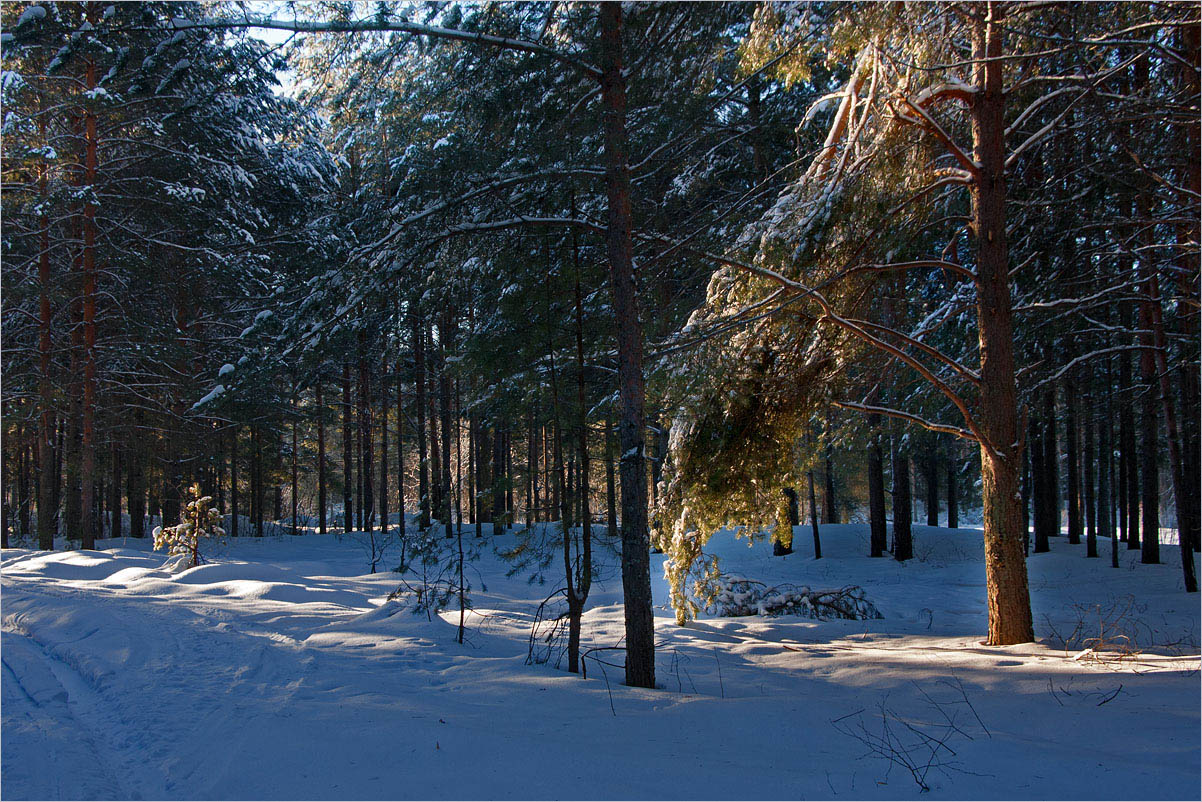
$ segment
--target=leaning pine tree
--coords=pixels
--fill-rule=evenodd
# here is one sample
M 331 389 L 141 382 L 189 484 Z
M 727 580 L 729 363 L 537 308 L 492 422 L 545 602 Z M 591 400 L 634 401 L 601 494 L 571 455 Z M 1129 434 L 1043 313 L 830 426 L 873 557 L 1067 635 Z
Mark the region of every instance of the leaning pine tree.
M 716 488 L 694 480 L 699 465 L 742 477 L 737 494 L 775 500 L 788 461 L 779 456 L 794 446 L 800 416 L 815 402 L 813 384 L 824 384 L 831 403 L 863 413 L 892 416 L 977 443 L 981 458 L 989 644 L 1002 645 L 1031 641 L 1033 629 L 1024 551 L 1020 479 L 1023 459 L 1012 294 L 1034 260 L 1030 254 L 1011 254 L 1007 234 L 1008 180 L 1032 153 L 1061 132 L 1071 110 L 1121 71 L 1092 51 L 1116 48 L 1105 27 L 1116 23 L 1087 9 L 1074 10 L 1099 44 L 1093 49 L 1066 43 L 1050 59 L 1031 52 L 1056 21 L 1053 12 L 1033 7 L 983 2 L 962 5 L 874 5 L 827 31 L 827 58 L 850 62 L 848 83 L 812 108 L 805 121 L 832 112 L 826 136 L 804 173 L 791 183 L 740 243 L 742 254 L 714 257 L 724 265 L 712 278 L 705 303 L 691 322 L 691 337 L 740 325 L 741 333 L 712 341 L 695 360 L 693 372 L 709 378 L 673 427 L 673 463 L 659 518 L 672 528 L 657 535 L 670 556 L 666 567 L 679 617 L 687 617 L 685 583 L 708 535 L 733 508 Z M 856 352 L 869 347 L 908 369 L 961 420 L 956 424 L 933 421 L 916 409 L 879 406 L 871 376 L 863 399 L 843 398 L 833 377 L 857 372 Z M 886 286 L 903 280 L 922 297 L 935 299 L 911 331 L 894 326 Z M 807 21 L 767 16 L 756 23 L 786 29 Z M 961 239 L 968 241 L 967 259 L 959 258 Z

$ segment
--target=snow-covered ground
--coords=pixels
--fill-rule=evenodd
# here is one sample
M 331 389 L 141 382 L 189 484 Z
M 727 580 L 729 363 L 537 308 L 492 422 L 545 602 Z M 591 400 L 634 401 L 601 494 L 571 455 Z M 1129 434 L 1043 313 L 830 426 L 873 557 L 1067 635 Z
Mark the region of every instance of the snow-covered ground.
M 717 537 L 711 544 L 730 572 L 772 583 L 787 581 L 823 589 L 859 584 L 885 617 L 868 621 L 705 617 L 682 628 L 674 625 L 658 556 L 654 557 L 659 691 L 622 687 L 621 670 L 587 659 L 587 680 L 546 665 L 527 665 L 529 631 L 537 606 L 555 587 L 561 560 L 551 561 L 542 584 L 498 555 L 515 550 L 519 536 L 485 537 L 468 573 L 473 586 L 466 644 L 455 643 L 457 608 L 429 619 L 385 597 L 400 584 L 397 573 L 368 574 L 365 553 L 353 537 L 315 536 L 235 540 L 207 565 L 172 575 L 145 541 L 105 541 L 100 552 L 3 551 L 3 710 L 1 794 L 7 799 L 112 798 L 335 798 L 912 798 L 925 782 L 934 798 L 1199 798 L 1199 598 L 1182 593 L 1176 554 L 1166 549 L 1166 565 L 1140 566 L 1136 552 L 1121 551 L 1122 568 L 1110 569 L 1107 541 L 1098 561 L 1061 539 L 1029 563 L 1039 643 L 998 649 L 981 646 L 986 620 L 980 531 L 915 527 L 916 560 L 868 559 L 866 526 L 823 526 L 824 560 L 811 560 L 809 528 L 797 528 L 798 554 L 773 559 L 768 545 Z M 585 621 L 585 646 L 614 646 L 622 634 L 621 589 L 614 548 L 604 546 Z M 620 651 L 598 651 L 592 657 L 620 663 Z M 1083 653 L 1101 633 L 1106 649 Z

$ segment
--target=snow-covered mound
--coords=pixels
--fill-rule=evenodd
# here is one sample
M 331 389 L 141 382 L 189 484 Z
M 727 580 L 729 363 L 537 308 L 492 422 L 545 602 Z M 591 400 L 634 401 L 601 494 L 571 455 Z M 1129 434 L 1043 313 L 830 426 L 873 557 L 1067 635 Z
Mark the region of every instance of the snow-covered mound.
M 6 799 L 53 798 L 911 798 L 923 791 L 940 798 L 1179 798 L 1196 796 L 1199 770 L 1198 599 L 1182 593 L 1177 567 L 1141 565 L 1124 550 L 1118 571 L 1061 540 L 1029 562 L 1038 643 L 1004 648 L 982 646 L 986 615 L 980 531 L 915 527 L 915 560 L 869 559 L 866 526 L 823 526 L 823 560 L 811 559 L 809 527 L 797 528 L 794 555 L 772 558 L 770 545 L 719 535 L 709 544 L 729 573 L 764 583 L 831 589 L 858 584 L 883 618 L 703 617 L 683 628 L 674 625 L 658 555 L 653 559 L 659 691 L 622 687 L 619 650 L 597 650 L 585 659 L 588 679 L 526 661 L 536 608 L 557 586 L 558 563 L 518 570 L 499 555 L 516 551 L 517 533 L 474 541 L 466 644 L 455 643 L 458 609 L 415 615 L 411 595 L 387 600 L 403 579 L 398 573 L 368 573 L 367 557 L 354 535 L 235 539 L 208 564 L 172 574 L 145 541 L 105 541 L 96 552 L 3 551 L 3 794 Z M 584 649 L 618 646 L 624 631 L 615 545 L 599 542 L 597 576 L 584 621 Z M 379 564 L 396 566 L 396 551 Z

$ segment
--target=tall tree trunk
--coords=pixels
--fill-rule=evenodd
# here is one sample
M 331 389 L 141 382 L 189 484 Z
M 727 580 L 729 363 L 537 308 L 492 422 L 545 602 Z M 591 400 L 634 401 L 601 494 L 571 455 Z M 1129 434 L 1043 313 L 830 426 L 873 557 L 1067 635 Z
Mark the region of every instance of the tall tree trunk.
M 600 48 L 605 162 L 608 203 L 607 247 L 613 306 L 617 324 L 618 373 L 621 408 L 620 424 L 622 520 L 622 568 L 626 641 L 626 684 L 637 687 L 655 688 L 654 641 L 654 618 L 651 594 L 646 482 L 644 476 L 644 384 L 642 360 L 642 332 L 634 280 L 631 233 L 630 177 L 626 130 L 626 84 L 622 54 L 622 6 L 617 3 L 607 3 L 600 6 Z
M 130 520 L 130 536 L 139 539 L 145 537 L 146 492 L 144 464 L 148 456 L 145 447 L 145 436 L 142 430 L 143 415 L 140 409 L 134 413 L 134 421 L 129 443 L 130 458 L 126 473 L 127 504 Z
M 111 445 L 111 463 L 110 508 L 111 521 L 109 537 L 114 538 L 123 537 L 123 526 L 121 510 L 121 502 L 122 474 L 123 470 L 121 450 L 118 442 L 114 441 Z
M 1078 432 L 1078 413 L 1077 404 L 1072 388 L 1066 385 L 1065 390 L 1066 422 L 1066 441 L 1065 446 L 1067 461 L 1067 498 L 1068 542 L 1075 545 L 1080 543 L 1083 529 L 1080 499 L 1080 440 Z
M 1128 351 L 1119 354 L 1119 386 L 1120 400 L 1119 423 L 1119 447 L 1120 451 L 1118 479 L 1116 494 L 1120 509 L 1120 521 L 1123 531 L 1123 538 L 1129 549 L 1139 549 L 1138 518 L 1139 499 L 1138 494 L 1138 472 L 1136 456 L 1131 356 Z M 1129 311 L 1124 307 L 1120 316 L 1120 325 L 1129 329 L 1131 325 Z
M 283 500 L 282 485 L 278 480 L 282 473 L 282 432 L 277 436 L 273 436 L 272 445 L 272 473 L 273 483 L 273 521 L 278 522 L 283 521 Z
M 560 520 L 559 516 L 561 489 L 561 482 L 553 478 L 552 462 L 553 442 L 553 436 L 548 427 L 544 425 L 543 436 L 544 462 L 548 467 L 546 484 L 549 489 L 550 508 L 547 517 L 547 521 Z
M 429 471 L 426 425 L 425 356 L 424 328 L 418 316 L 411 312 L 411 333 L 415 370 L 415 406 L 418 448 L 418 473 L 419 513 L 418 526 L 424 533 L 430 526 Z
M 319 533 L 323 535 L 327 533 L 327 511 L 328 499 L 327 494 L 325 442 L 325 409 L 323 393 L 324 378 L 319 371 L 315 377 L 315 400 L 317 427 L 317 444 L 318 448 L 317 465 Z
M 1061 529 L 1061 521 L 1059 491 L 1059 452 L 1056 421 L 1055 388 L 1049 388 L 1045 393 L 1043 402 L 1044 406 L 1043 449 L 1044 466 L 1045 522 L 1047 538 L 1059 536 Z
M 23 425 L 18 431 L 16 438 L 18 442 L 16 472 L 18 527 L 18 532 L 22 541 L 29 537 L 31 529 L 30 468 L 31 458 L 28 446 L 24 441 Z
M 296 537 L 299 533 L 298 523 L 299 509 L 299 477 L 298 454 L 298 424 L 299 410 L 297 402 L 297 388 L 294 382 L 291 409 L 292 414 L 291 429 L 290 477 L 291 535 Z
M 537 452 L 535 438 L 535 406 L 531 403 L 527 415 L 527 466 L 525 488 L 526 526 L 529 530 L 534 520 L 534 508 L 537 504 L 536 492 L 537 462 Z
M 42 478 L 39 488 L 37 529 L 39 550 L 53 550 L 55 514 L 58 504 L 58 479 L 54 461 L 54 389 L 51 374 L 51 353 L 53 348 L 51 339 L 52 315 L 50 300 L 50 257 L 49 218 L 45 211 L 48 206 L 48 162 L 39 166 L 39 192 L 43 199 L 39 221 L 40 237 L 38 267 L 39 304 L 38 389 L 39 421 L 38 444 L 39 470 Z M 39 122 L 42 142 L 46 142 L 46 126 L 44 118 Z
M 85 182 L 89 190 L 83 209 L 83 311 L 84 363 L 80 467 L 83 480 L 81 502 L 83 512 L 81 548 L 90 550 L 95 548 L 96 521 L 92 511 L 95 505 L 96 447 L 95 421 L 97 398 L 96 323 L 97 278 L 96 259 L 96 206 L 90 199 L 94 194 L 97 170 L 97 119 L 90 105 L 85 107 Z M 85 85 L 89 93 L 96 88 L 97 72 L 94 58 L 85 59 Z M 97 21 L 97 9 L 90 5 L 87 11 L 88 20 L 94 25 Z
M 168 457 L 164 467 L 164 477 L 162 499 L 162 523 L 164 527 L 178 525 L 181 521 L 181 495 L 183 487 L 183 467 L 178 450 L 178 438 L 168 437 L 167 444 Z
M 989 2 L 987 18 L 974 22 L 972 50 L 974 83 L 977 89 L 970 107 L 975 160 L 979 167 L 972 194 L 973 230 L 977 239 L 978 300 L 977 304 L 980 362 L 981 427 L 988 442 L 981 445 L 987 597 L 989 620 L 987 642 L 993 646 L 1030 642 L 1034 637 L 1025 559 L 1022 550 L 1020 495 L 1021 448 L 1019 440 L 1008 254 L 1006 237 L 1005 126 L 1002 53 L 1004 35 L 997 6 Z
M 513 466 L 512 431 L 508 418 L 506 420 L 504 446 L 505 483 L 506 493 L 506 523 L 509 528 L 513 526 L 515 518 Z
M 10 491 L 11 477 L 7 466 L 4 452 L 0 448 L 0 548 L 6 549 L 10 547 Z
M 1095 558 L 1099 556 L 1097 548 L 1097 531 L 1098 519 L 1096 505 L 1095 480 L 1095 435 L 1096 417 L 1092 412 L 1093 407 L 1087 404 L 1086 408 L 1091 411 L 1084 419 L 1084 453 L 1083 457 L 1084 505 L 1086 532 L 1087 558 Z
M 454 406 L 452 413 L 453 429 L 453 440 L 455 456 L 455 470 L 452 478 L 454 487 L 454 513 L 457 523 L 457 527 L 461 528 L 464 522 L 463 491 L 463 483 L 464 465 L 462 451 L 463 427 L 461 379 L 457 376 L 454 382 L 453 400 Z
M 1028 422 L 1026 435 L 1028 447 L 1024 449 L 1020 495 L 1022 506 L 1021 520 L 1024 556 L 1029 556 L 1032 525 L 1031 507 L 1033 500 L 1034 477 L 1033 460 L 1032 454 L 1038 440 L 1033 422 Z
M 873 413 L 869 417 L 869 424 L 871 433 L 868 454 L 869 515 L 870 519 L 870 557 L 882 557 L 887 549 L 887 519 L 884 483 L 883 457 L 881 443 L 882 438 L 881 415 Z
M 493 535 L 498 534 L 505 531 L 506 520 L 505 515 L 505 503 L 504 482 L 505 470 L 504 447 L 504 432 L 499 418 L 493 433 L 492 468 L 492 509 Z
M 1147 316 L 1150 322 L 1155 349 L 1151 353 L 1158 382 L 1159 393 L 1165 420 L 1171 471 L 1171 477 L 1178 528 L 1178 538 L 1183 570 L 1183 581 L 1186 592 L 1193 593 L 1199 591 L 1194 567 L 1192 541 L 1188 522 L 1189 516 L 1185 495 L 1197 496 L 1198 487 L 1186 489 L 1184 474 L 1185 457 L 1182 452 L 1181 438 L 1167 360 L 1167 346 L 1158 277 L 1150 265 L 1145 268 L 1145 288 Z M 1154 540 L 1158 543 L 1158 530 L 1155 530 Z
M 932 443 L 930 451 L 926 458 L 925 487 L 926 493 L 925 506 L 927 526 L 938 527 L 939 500 L 938 485 L 939 464 L 936 444 Z
M 948 450 L 946 466 L 947 504 L 947 528 L 952 529 L 958 529 L 958 462 L 959 444 L 953 440 L 948 443 Z
M 1141 523 L 1141 564 L 1156 564 L 1160 563 L 1159 552 L 1159 469 L 1158 462 L 1159 448 L 1158 435 L 1159 425 L 1156 394 L 1154 387 L 1156 370 L 1149 350 L 1145 349 L 1141 355 L 1141 369 L 1145 383 L 1140 418 L 1142 446 L 1139 450 L 1140 457 Z
M 469 460 L 470 464 L 469 477 L 470 481 L 469 486 L 470 521 L 475 529 L 475 534 L 478 538 L 483 536 L 482 527 L 483 523 L 480 505 L 481 452 L 480 447 L 480 425 L 477 411 L 473 408 L 469 415 Z M 537 486 L 534 491 L 537 495 Z
M 892 449 L 892 470 L 893 486 L 892 490 L 893 512 L 893 539 L 892 552 L 895 560 L 904 561 L 913 558 L 913 548 L 911 518 L 910 466 L 909 457 L 902 454 L 895 444 Z
M 1179 293 L 1182 299 L 1177 302 L 1178 328 L 1185 342 L 1197 343 L 1202 332 L 1202 308 L 1199 304 L 1199 281 L 1202 264 L 1198 249 L 1202 228 L 1197 212 L 1197 203 L 1202 193 L 1202 121 L 1195 115 L 1181 130 L 1180 153 L 1184 154 L 1183 174 L 1178 177 L 1180 207 L 1195 209 L 1193 216 L 1180 214 L 1176 230 Z M 1186 508 L 1177 514 L 1180 536 L 1197 553 L 1202 547 L 1202 497 L 1192 490 L 1202 486 L 1202 416 L 1197 412 L 1202 406 L 1199 358 L 1196 350 L 1182 359 L 1178 373 L 1181 386 L 1182 432 L 1182 488 Z M 1198 98 L 1202 89 L 1202 30 L 1195 24 L 1180 27 L 1177 32 L 1180 49 L 1186 61 L 1177 65 L 1179 81 L 1187 97 Z
M 65 497 L 63 507 L 63 533 L 68 541 L 80 541 L 83 536 L 82 477 L 81 450 L 82 390 L 80 380 L 79 357 L 83 347 L 82 324 L 82 305 L 77 301 L 72 303 L 69 367 L 67 418 L 64 445 Z
M 821 559 L 821 546 L 819 526 L 817 512 L 815 485 L 813 470 L 811 468 L 808 473 L 809 507 L 811 525 L 814 549 L 814 559 Z
M 1112 373 L 1109 358 L 1106 358 L 1106 401 L 1104 418 L 1099 422 L 1098 440 L 1099 444 L 1098 510 L 1099 532 L 1103 537 L 1109 536 L 1111 540 L 1111 563 L 1113 568 L 1119 568 L 1118 545 L 1118 531 L 1112 516 L 1114 488 L 1112 429 L 1113 401 Z M 1119 486 L 1117 489 L 1120 494 L 1123 488 Z
M 1031 457 L 1031 478 L 1034 512 L 1034 553 L 1044 553 L 1050 550 L 1049 539 L 1050 529 L 1050 505 L 1048 497 L 1049 483 L 1047 477 L 1047 455 L 1045 450 L 1047 443 L 1045 432 L 1047 422 L 1040 417 L 1032 426 Z
M 237 537 L 240 533 L 239 525 L 238 488 L 238 431 L 239 427 L 235 425 L 231 430 L 230 439 L 230 489 L 231 511 L 231 535 Z
M 381 536 L 386 537 L 389 530 L 388 517 L 389 513 L 388 496 L 388 464 L 390 457 L 389 450 L 388 431 L 389 409 L 388 385 L 385 379 L 386 370 L 382 362 L 380 388 L 381 392 L 380 407 L 380 475 L 378 499 L 380 518 Z
M 252 513 L 254 520 L 255 536 L 261 538 L 264 534 L 264 492 L 261 425 L 257 421 L 252 428 L 253 449 L 252 458 Z
M 342 362 L 342 398 L 343 418 L 342 423 L 344 532 L 348 533 L 353 530 L 354 518 L 353 506 L 354 482 L 354 442 L 352 432 L 352 412 L 350 362 Z
M 614 440 L 614 428 L 608 412 L 605 422 L 605 462 L 607 521 L 607 533 L 611 544 L 616 542 L 618 533 L 616 486 L 615 486 L 616 452 Z
M 61 415 L 55 414 L 53 424 L 55 432 L 54 463 L 52 478 L 53 495 L 51 508 L 55 515 L 55 526 L 51 529 L 56 533 L 60 533 L 62 495 L 63 491 L 63 476 L 65 449 L 66 422 Z
M 439 382 L 441 372 L 438 358 L 439 352 L 435 350 L 432 323 L 426 332 L 426 352 L 430 359 L 426 364 L 429 372 L 428 403 L 428 423 L 430 431 L 430 470 L 431 516 L 443 517 L 443 499 L 442 495 L 443 479 L 441 452 L 442 439 L 440 435 L 440 417 L 438 408 L 440 399 Z
M 368 532 L 374 529 L 375 508 L 374 491 L 374 454 L 373 431 L 373 412 L 371 378 L 367 357 L 366 333 L 361 332 L 359 338 L 359 415 L 361 438 L 362 492 L 363 530 Z
M 577 229 L 572 228 L 573 258 L 575 265 L 575 320 L 577 392 L 576 404 L 577 410 L 576 430 L 579 473 L 579 516 L 582 528 L 583 546 L 587 560 L 591 559 L 591 514 L 589 506 L 589 469 L 587 405 L 585 381 L 585 367 L 583 337 L 583 318 L 580 257 Z M 578 589 L 583 595 L 579 600 L 581 607 L 587 598 L 588 588 Z M 586 565 L 585 570 L 591 573 L 591 565 Z
M 449 308 L 445 308 L 439 327 L 439 380 L 438 384 L 441 445 L 441 487 L 440 496 L 442 503 L 440 514 L 444 520 L 444 533 L 448 538 L 453 536 L 451 452 L 452 424 L 452 403 L 451 382 L 447 363 L 448 350 L 454 349 L 454 318 Z
M 833 455 L 831 447 L 827 445 L 824 449 L 824 462 L 823 523 L 829 524 L 839 524 L 839 519 L 836 496 Z M 825 428 L 829 434 L 830 424 L 828 417 Z
M 396 468 L 398 491 L 398 535 L 401 540 L 403 552 L 406 533 L 405 506 L 404 442 L 403 432 L 404 410 L 403 404 L 401 360 L 398 355 L 396 362 L 396 409 L 397 427 L 396 450 Z M 400 346 L 398 332 L 398 351 Z

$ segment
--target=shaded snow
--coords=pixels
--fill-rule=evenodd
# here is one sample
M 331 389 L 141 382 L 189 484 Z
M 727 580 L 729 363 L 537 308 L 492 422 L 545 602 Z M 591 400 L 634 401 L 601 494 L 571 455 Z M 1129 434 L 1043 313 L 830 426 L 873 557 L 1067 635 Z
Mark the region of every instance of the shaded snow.
M 556 563 L 532 584 L 495 553 L 517 545 L 515 534 L 486 539 L 475 567 L 467 644 L 454 643 L 457 610 L 428 619 L 385 597 L 400 583 L 397 573 L 368 574 L 359 537 L 236 538 L 209 563 L 172 575 L 145 541 L 103 541 L 99 552 L 3 551 L 3 788 L 5 799 L 57 798 L 918 798 L 920 790 L 907 771 L 868 756 L 865 745 L 838 730 L 855 721 L 879 732 L 882 706 L 922 730 L 937 726 L 940 707 L 957 721 L 946 766 L 927 775 L 931 798 L 1191 798 L 1197 795 L 1199 765 L 1198 604 L 1180 590 L 1179 567 L 1139 565 L 1137 552 L 1123 552 L 1119 571 L 1057 538 L 1052 553 L 1031 557 L 1031 583 L 1039 644 L 984 648 L 985 612 L 980 531 L 915 527 L 916 560 L 868 559 L 866 526 L 823 526 L 824 560 L 809 558 L 809 527 L 798 527 L 794 555 L 772 559 L 767 542 L 750 547 L 723 534 L 710 541 L 729 572 L 771 583 L 788 581 L 824 589 L 859 583 L 885 617 L 875 621 L 703 617 L 684 628 L 673 625 L 659 555 L 653 557 L 660 690 L 623 688 L 619 670 L 588 660 L 588 680 L 525 662 L 532 615 L 556 584 Z M 621 590 L 615 548 L 601 537 L 597 576 L 584 624 L 584 646 L 613 646 L 622 636 Z M 1128 613 L 1122 624 L 1140 653 L 1073 659 L 1087 644 L 1057 640 L 1079 624 L 1088 632 L 1114 608 Z M 620 663 L 614 651 L 594 655 Z

